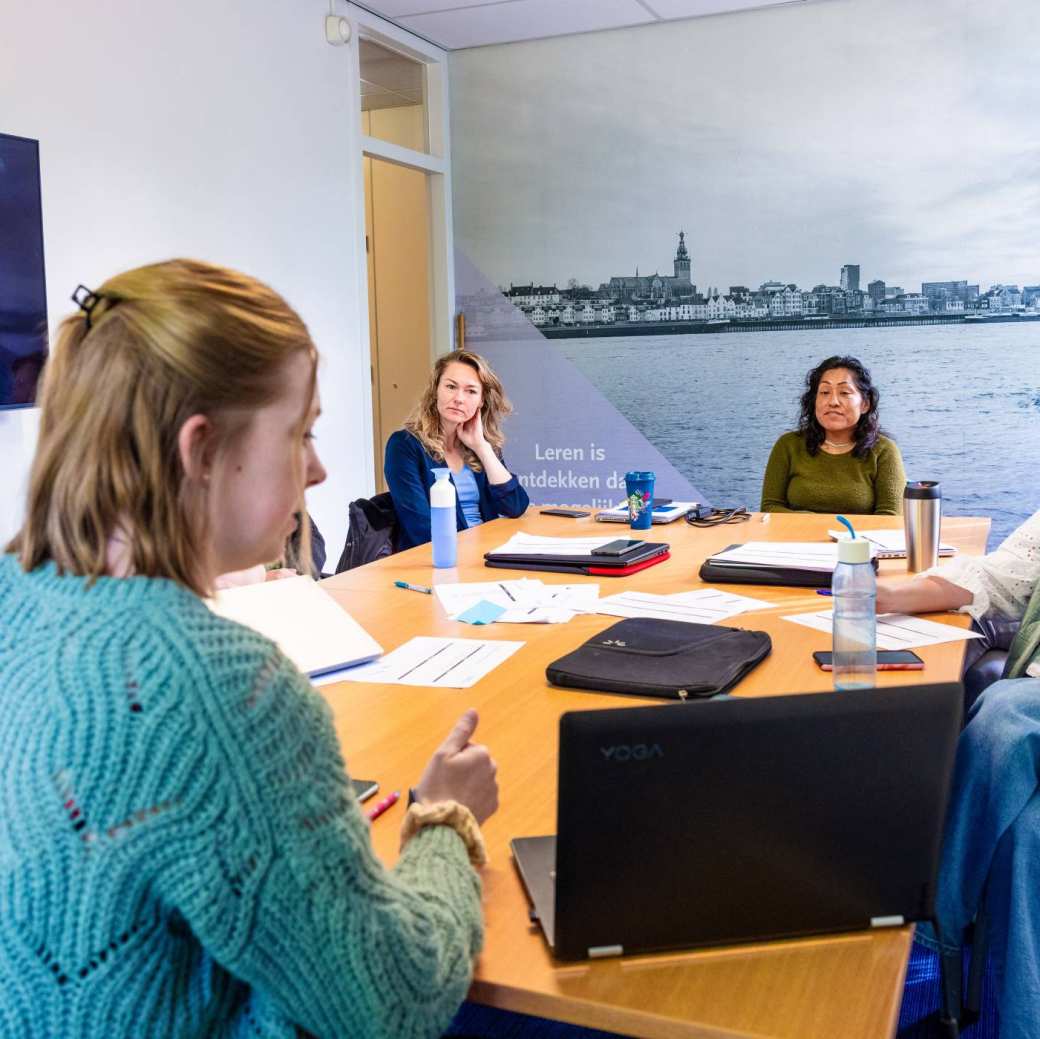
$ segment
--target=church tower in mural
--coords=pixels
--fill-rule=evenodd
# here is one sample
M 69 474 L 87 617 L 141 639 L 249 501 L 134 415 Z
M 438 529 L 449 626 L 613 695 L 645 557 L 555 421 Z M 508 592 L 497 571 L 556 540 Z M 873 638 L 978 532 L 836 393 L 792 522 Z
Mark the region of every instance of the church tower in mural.
M 678 246 L 673 262 L 673 276 L 656 274 L 648 276 L 640 276 L 637 268 L 635 276 L 615 276 L 601 286 L 601 290 L 613 298 L 625 303 L 640 301 L 668 301 L 685 300 L 696 296 L 696 286 L 692 283 L 690 258 L 685 242 L 685 232 L 680 229 Z
M 685 238 L 684 231 L 680 229 L 679 236 L 679 243 L 674 261 L 674 275 L 677 282 L 685 283 L 688 287 L 691 283 L 691 263 L 684 239 Z

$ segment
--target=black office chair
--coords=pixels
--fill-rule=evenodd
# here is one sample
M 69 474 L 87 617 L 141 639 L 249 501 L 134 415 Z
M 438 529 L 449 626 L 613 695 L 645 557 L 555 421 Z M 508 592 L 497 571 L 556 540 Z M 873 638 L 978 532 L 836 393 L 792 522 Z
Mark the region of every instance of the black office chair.
M 323 571 L 326 560 L 326 549 L 324 539 L 313 519 L 308 515 L 310 533 L 311 559 L 312 575 L 317 579 L 324 576 Z M 300 565 L 300 555 L 302 538 L 299 522 L 300 513 L 297 513 L 297 525 L 288 541 L 285 564 L 303 573 L 307 568 Z
M 391 495 L 385 492 L 368 499 L 359 499 L 350 503 L 348 531 L 343 551 L 336 567 L 336 574 L 393 554 L 398 548 L 399 526 Z
M 982 998 L 982 986 L 989 955 L 988 940 L 988 915 L 983 903 L 971 928 L 971 956 L 966 991 L 963 987 L 962 970 L 962 947 L 955 952 L 939 954 L 941 995 L 938 1019 L 944 1039 L 958 1039 L 961 1030 L 979 1020 Z
M 984 618 L 973 623 L 972 629 L 982 634 L 984 638 L 969 640 L 966 647 L 963 679 L 965 716 L 978 697 L 987 687 L 1002 678 L 1009 650 L 1019 627 L 1020 621 L 1006 618 Z

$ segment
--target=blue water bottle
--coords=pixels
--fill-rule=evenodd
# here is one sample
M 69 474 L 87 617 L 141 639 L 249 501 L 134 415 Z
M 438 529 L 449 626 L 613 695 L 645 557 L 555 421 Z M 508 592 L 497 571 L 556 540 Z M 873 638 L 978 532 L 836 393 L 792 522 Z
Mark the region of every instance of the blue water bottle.
M 440 568 L 451 568 L 456 566 L 457 549 L 456 490 L 450 479 L 450 469 L 446 468 L 433 469 L 435 482 L 430 491 L 432 552 L 434 566 Z
M 837 690 L 875 687 L 876 683 L 876 576 L 871 560 L 870 543 L 864 538 L 844 537 L 838 541 L 838 561 L 832 581 L 833 615 L 833 683 Z

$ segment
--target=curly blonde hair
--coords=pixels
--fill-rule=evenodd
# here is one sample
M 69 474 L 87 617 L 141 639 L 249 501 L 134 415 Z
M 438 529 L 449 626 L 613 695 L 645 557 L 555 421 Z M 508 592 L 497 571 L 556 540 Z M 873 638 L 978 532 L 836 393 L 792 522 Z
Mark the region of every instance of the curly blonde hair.
M 318 356 L 304 322 L 277 292 L 245 274 L 197 261 L 177 259 L 120 273 L 99 287 L 91 313 L 77 312 L 62 321 L 42 378 L 40 433 L 30 475 L 27 509 L 22 528 L 6 547 L 28 572 L 49 559 L 60 571 L 94 579 L 106 574 L 108 538 L 121 533 L 130 545 L 132 573 L 143 576 L 172 578 L 201 595 L 209 594 L 203 551 L 210 539 L 202 491 L 187 480 L 178 445 L 178 432 L 190 415 L 205 414 L 214 425 L 216 450 L 223 450 L 248 428 L 255 410 L 279 398 L 286 362 L 301 350 L 310 357 L 312 394 Z M 303 518 L 304 554 L 309 555 L 309 524 Z M 306 422 L 306 411 L 300 415 L 301 432 Z
M 437 404 L 437 393 L 440 381 L 449 364 L 464 363 L 475 371 L 482 387 L 481 417 L 485 438 L 499 456 L 505 440 L 500 424 L 501 420 L 512 412 L 512 406 L 506 397 L 500 380 L 486 360 L 481 355 L 465 350 L 457 350 L 439 358 L 436 362 L 423 395 L 403 427 L 417 437 L 429 455 L 436 460 L 444 461 L 444 441 Z M 474 453 L 460 443 L 466 463 L 474 472 L 483 469 Z

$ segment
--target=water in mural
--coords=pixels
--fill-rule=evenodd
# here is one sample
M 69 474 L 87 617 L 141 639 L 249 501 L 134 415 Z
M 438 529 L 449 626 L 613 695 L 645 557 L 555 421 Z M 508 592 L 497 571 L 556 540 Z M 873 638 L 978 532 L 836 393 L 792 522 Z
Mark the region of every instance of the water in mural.
M 714 504 L 759 504 L 762 474 L 775 437 L 795 424 L 805 373 L 823 358 L 837 353 L 857 356 L 869 367 L 880 390 L 882 426 L 900 445 L 909 479 L 938 479 L 942 483 L 947 513 L 992 516 L 991 548 L 1040 506 L 1040 325 L 932 326 L 910 330 L 879 328 L 765 334 L 741 333 L 565 340 L 553 342 L 636 427 Z

